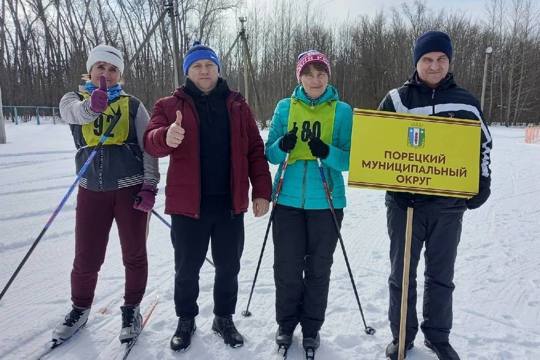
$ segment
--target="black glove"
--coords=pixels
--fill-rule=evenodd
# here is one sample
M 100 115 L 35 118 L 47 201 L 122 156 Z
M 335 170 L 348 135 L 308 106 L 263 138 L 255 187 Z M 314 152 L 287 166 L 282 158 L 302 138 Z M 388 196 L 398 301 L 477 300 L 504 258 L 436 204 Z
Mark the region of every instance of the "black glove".
M 297 135 L 296 135 L 298 128 L 295 126 L 292 130 L 285 134 L 281 139 L 279 143 L 279 147 L 282 151 L 286 152 L 290 152 L 295 146 L 297 141 Z
M 308 145 L 311 151 L 312 155 L 318 158 L 324 159 L 328 156 L 329 152 L 329 146 L 317 137 L 312 137 L 310 141 L 309 140 Z
M 479 193 L 474 196 L 466 201 L 467 209 L 474 209 L 478 208 L 486 202 L 489 197 L 491 192 L 490 189 L 490 178 L 486 178 L 481 176 L 480 180 L 479 189 Z

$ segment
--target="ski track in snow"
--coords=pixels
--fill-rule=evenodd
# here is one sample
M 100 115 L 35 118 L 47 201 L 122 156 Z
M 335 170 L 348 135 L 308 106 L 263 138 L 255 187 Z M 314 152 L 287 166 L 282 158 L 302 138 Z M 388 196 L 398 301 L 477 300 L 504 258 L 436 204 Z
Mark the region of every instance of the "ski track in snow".
M 462 359 L 497 360 L 540 359 L 540 150 L 540 145 L 523 144 L 524 129 L 493 127 L 491 131 L 494 138 L 492 196 L 481 209 L 465 213 L 456 267 L 454 302 L 454 323 L 451 338 Z M 173 297 L 174 264 L 169 229 L 154 216 L 151 221 L 148 243 L 149 273 L 147 292 L 142 304 L 143 313 L 158 294 L 160 301 L 129 359 L 279 359 L 273 339 L 276 328 L 274 317 L 273 248 L 271 234 L 267 243 L 250 309 L 254 316 L 246 318 L 241 315 L 246 306 L 268 219 L 255 219 L 250 212 L 245 217 L 246 239 L 240 274 L 236 324 L 246 341 L 244 348 L 230 349 L 211 330 L 213 303 L 212 297 L 213 269 L 206 261 L 201 270 L 199 303 L 200 313 L 191 347 L 186 353 L 174 353 L 169 348 L 169 340 L 176 327 Z M 390 336 L 387 319 L 388 293 L 387 287 L 389 242 L 387 234 L 383 191 L 349 188 L 342 234 L 367 323 L 378 330 L 374 336 L 366 336 L 340 246 L 335 251 L 326 320 L 321 332 L 322 345 L 316 355 L 316 359 L 382 359 Z M 75 178 L 73 141 L 66 125 L 8 124 L 6 128 L 8 144 L 0 146 L 0 286 L 4 286 Z M 70 198 L 0 303 L 0 359 L 32 359 L 47 345 L 52 329 L 70 309 L 70 274 L 74 250 L 75 192 Z M 119 354 L 121 348 L 117 338 L 121 323 L 120 306 L 123 301 L 124 274 L 117 232 L 113 225 L 105 261 L 100 273 L 93 308 L 87 326 L 74 338 L 50 354 L 46 359 L 110 359 Z M 423 337 L 419 332 L 414 347 L 406 358 L 412 360 L 430 360 L 436 357 L 423 346 Z M 160 159 L 162 179 L 155 209 L 163 215 L 164 187 L 168 159 Z M 297 327 L 288 359 L 303 359 L 301 332 Z M 421 318 L 422 282 L 423 266 L 420 262 L 417 312 Z

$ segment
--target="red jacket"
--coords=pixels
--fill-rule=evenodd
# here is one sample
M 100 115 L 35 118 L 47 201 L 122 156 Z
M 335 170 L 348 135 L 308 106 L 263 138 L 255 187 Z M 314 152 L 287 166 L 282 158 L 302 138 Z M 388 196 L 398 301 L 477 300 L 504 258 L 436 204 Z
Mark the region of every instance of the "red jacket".
M 199 121 L 195 105 L 191 97 L 184 92 L 183 87 L 176 90 L 173 95 L 158 100 L 155 105 L 150 122 L 144 135 L 144 143 L 145 151 L 155 157 L 162 157 L 170 155 L 170 159 L 166 183 L 166 193 L 165 213 L 182 215 L 198 218 L 200 213 L 201 190 L 199 140 Z M 232 209 L 235 214 L 247 211 L 249 205 L 248 192 L 250 179 L 252 186 L 252 199 L 258 198 L 271 199 L 271 178 L 268 165 L 264 153 L 264 145 L 257 126 L 249 106 L 239 93 L 231 91 L 226 100 L 230 123 L 231 175 L 230 183 L 232 203 Z M 177 110 L 182 111 L 182 126 L 185 130 L 185 136 L 183 141 L 176 149 L 169 147 L 166 143 L 166 134 L 169 127 L 175 120 Z

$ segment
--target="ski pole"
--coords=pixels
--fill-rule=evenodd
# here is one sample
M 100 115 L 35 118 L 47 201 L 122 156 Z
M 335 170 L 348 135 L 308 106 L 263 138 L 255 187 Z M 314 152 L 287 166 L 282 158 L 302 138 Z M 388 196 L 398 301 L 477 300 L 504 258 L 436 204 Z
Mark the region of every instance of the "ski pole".
M 152 213 L 163 223 L 170 229 L 172 228 L 171 224 L 157 212 L 156 210 L 152 209 Z M 211 265 L 214 267 L 215 267 L 214 263 L 207 257 L 205 257 L 206 261 Z
M 258 261 L 254 278 L 252 284 L 248 301 L 246 308 L 242 313 L 243 317 L 248 317 L 252 315 L 249 309 L 255 285 L 258 275 L 263 256 L 269 233 L 270 228 L 273 218 L 278 198 L 282 188 L 283 180 L 288 163 L 289 154 L 288 152 L 282 166 L 282 171 L 278 182 L 276 187 L 276 191 L 273 198 L 272 203 L 272 208 L 266 230 L 264 238 L 262 247 Z
M 5 286 L 0 294 L 0 301 L 24 265 L 41 239 L 44 235 L 63 207 L 79 181 L 86 172 L 92 162 L 98 151 L 103 145 L 110 135 L 110 134 L 120 118 L 120 113 L 115 113 L 110 125 L 108 127 L 105 132 L 100 138 L 94 149 L 90 154 L 88 158 L 81 168 L 76 177 L 76 178 L 54 211 L 36 239 Z
M 317 162 L 323 185 L 328 203 L 333 219 L 343 253 L 347 268 L 354 292 L 359 309 L 363 322 L 365 329 L 365 333 L 369 335 L 373 335 L 376 331 L 374 328 L 367 326 L 357 290 L 345 248 L 343 238 L 342 238 L 338 221 L 336 215 L 329 189 L 325 174 L 324 173 L 321 161 L 318 157 Z

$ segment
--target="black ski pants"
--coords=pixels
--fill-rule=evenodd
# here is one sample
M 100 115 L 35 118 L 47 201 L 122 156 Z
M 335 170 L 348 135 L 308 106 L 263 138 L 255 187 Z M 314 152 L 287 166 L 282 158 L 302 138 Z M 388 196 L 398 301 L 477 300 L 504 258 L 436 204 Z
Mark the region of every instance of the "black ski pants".
M 243 251 L 244 241 L 244 231 L 243 214 L 232 215 L 229 197 L 209 197 L 203 199 L 201 205 L 201 215 L 199 219 L 178 215 L 172 215 L 172 224 L 171 235 L 175 257 L 175 285 L 174 296 L 176 313 L 178 317 L 187 318 L 194 318 L 199 312 L 197 301 L 199 293 L 199 273 L 204 262 L 210 240 L 213 261 L 215 265 L 215 274 L 213 291 L 214 303 L 214 314 L 220 316 L 227 316 L 235 313 L 238 289 L 238 275 L 240 268 L 240 259 Z
M 408 297 L 408 306 L 406 326 L 406 343 L 413 341 L 418 331 L 418 322 L 416 310 L 417 294 L 417 269 L 423 244 L 425 247 L 424 257 L 425 261 L 423 309 L 423 319 L 421 327 L 426 339 L 432 342 L 448 341 L 453 318 L 452 303 L 454 268 L 462 227 L 463 210 L 452 209 L 448 210 L 429 206 L 414 209 Z M 405 239 L 406 217 L 406 209 L 399 207 L 394 203 L 387 203 L 387 219 L 388 231 L 391 243 L 390 248 L 391 273 L 389 279 L 389 318 L 392 334 L 396 340 L 399 336 L 401 296 L 402 290 L 403 259 Z
M 308 210 L 280 205 L 277 205 L 274 212 L 273 224 L 274 260 L 274 275 L 276 290 L 276 322 L 289 331 L 293 331 L 297 324 L 301 324 L 304 335 L 313 336 L 319 330 L 324 322 L 328 296 L 331 268 L 338 235 L 330 210 Z M 340 227 L 343 217 L 343 209 L 336 209 L 336 214 Z

